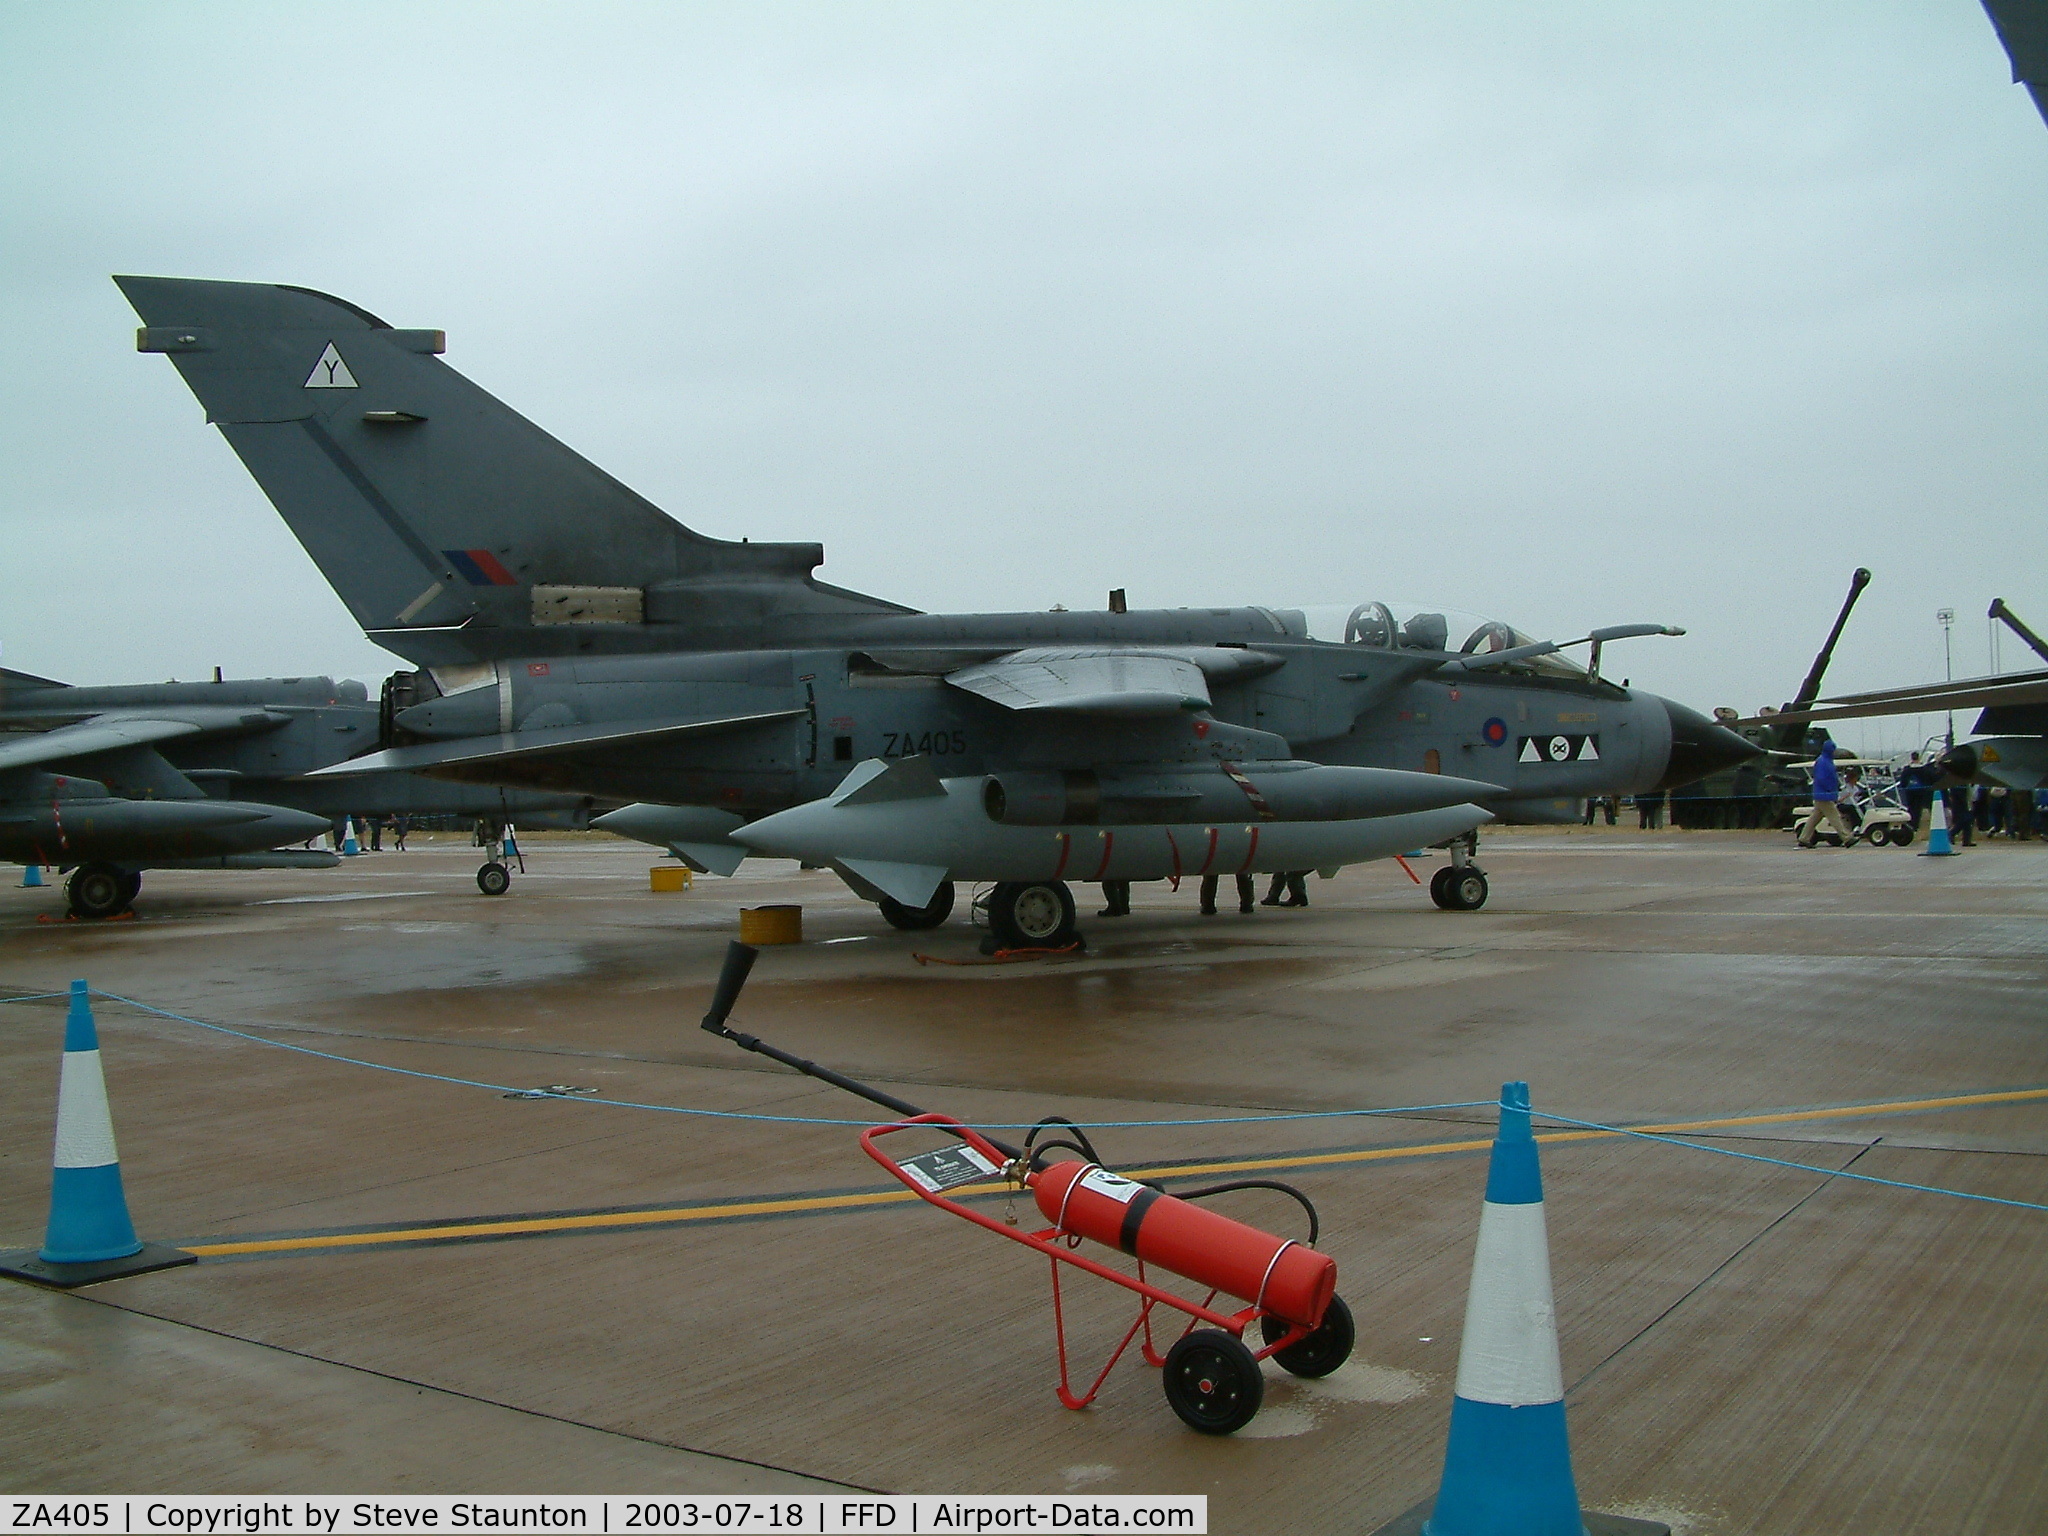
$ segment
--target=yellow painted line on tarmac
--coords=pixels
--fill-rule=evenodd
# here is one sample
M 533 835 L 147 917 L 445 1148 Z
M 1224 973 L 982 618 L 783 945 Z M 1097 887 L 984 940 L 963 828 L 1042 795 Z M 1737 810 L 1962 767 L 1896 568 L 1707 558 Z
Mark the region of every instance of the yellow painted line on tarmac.
M 498 1236 L 523 1236 L 582 1230 L 614 1230 L 681 1222 L 844 1210 L 904 1202 L 919 1198 L 906 1189 L 651 1210 L 512 1219 L 393 1230 L 370 1230 L 183 1246 L 201 1258 Z M 1628 1127 L 1633 1132 L 1664 1135 L 1711 1130 L 2048 1100 L 2048 1087 Z M 1130 1177 L 1155 1178 L 1304 1168 L 1436 1156 L 1487 1149 L 1494 1139 L 1490 1136 L 1420 1145 L 1155 1166 L 1121 1171 Z M 1570 1130 L 1537 1133 L 1539 1144 L 1618 1138 L 1624 1131 Z M 1008 1187 L 998 1182 L 960 1188 L 954 1196 L 1001 1194 Z
M 457 1224 L 397 1230 L 370 1230 L 250 1241 L 184 1245 L 184 1251 L 206 1257 L 491 1236 L 518 1236 L 587 1229 L 612 1229 L 695 1220 L 853 1208 L 915 1199 L 907 1190 L 780 1199 L 743 1203 L 629 1212 L 615 1212 Z
M 1614 1138 L 1629 1133 L 1664 1135 L 1748 1126 L 1804 1122 L 1808 1120 L 1868 1116 L 2048 1099 L 2048 1088 L 2042 1088 L 1823 1109 L 1634 1126 L 1621 1130 L 1581 1130 L 1538 1132 L 1534 1140 L 1545 1144 Z M 1242 1159 L 1121 1171 L 1130 1177 L 1166 1177 L 1223 1172 L 1296 1168 L 1444 1154 L 1490 1148 L 1492 1136 L 1478 1139 L 1434 1144 L 1316 1154 L 1299 1154 L 1267 1159 Z

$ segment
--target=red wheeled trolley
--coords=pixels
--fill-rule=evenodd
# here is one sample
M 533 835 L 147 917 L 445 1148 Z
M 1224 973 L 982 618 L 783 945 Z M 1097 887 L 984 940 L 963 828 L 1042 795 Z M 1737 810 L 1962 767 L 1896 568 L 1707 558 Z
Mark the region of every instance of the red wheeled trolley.
M 1291 1239 L 1281 1239 L 1109 1171 L 1093 1160 L 1039 1164 L 1038 1155 L 1002 1148 L 951 1116 L 927 1113 L 861 1132 L 862 1149 L 923 1201 L 1036 1251 L 1048 1258 L 1059 1369 L 1058 1398 L 1070 1410 L 1087 1407 L 1135 1338 L 1148 1364 L 1162 1368 L 1166 1400 L 1183 1422 L 1204 1433 L 1228 1435 L 1251 1421 L 1263 1400 L 1261 1361 L 1269 1357 L 1295 1375 L 1325 1376 L 1349 1358 L 1354 1328 L 1348 1308 L 1335 1293 L 1335 1264 L 1328 1256 Z M 1139 1312 L 1085 1392 L 1075 1393 L 1070 1379 L 1060 1287 L 1061 1265 L 1070 1265 L 1139 1295 Z M 1027 1232 L 973 1208 L 948 1191 L 987 1193 L 991 1179 L 1031 1193 L 1050 1226 Z M 922 1126 L 958 1135 L 959 1144 L 898 1162 L 878 1145 L 882 1138 Z M 1211 1287 L 1200 1303 L 1167 1291 L 1148 1278 L 1147 1262 Z M 1189 1323 L 1162 1356 L 1153 1334 L 1152 1313 L 1160 1305 L 1188 1315 Z M 1076 1251 L 1085 1237 L 1135 1256 L 1135 1278 Z M 1251 1302 L 1235 1312 L 1214 1309 L 1219 1294 Z M 1261 1347 L 1253 1350 L 1242 1337 L 1253 1322 L 1260 1324 Z
M 1077 1410 L 1093 1401 L 1110 1371 L 1141 1332 L 1145 1360 L 1163 1369 L 1166 1399 L 1184 1423 L 1207 1434 L 1231 1434 L 1254 1418 L 1263 1397 L 1262 1359 L 1303 1377 L 1327 1376 L 1349 1358 L 1354 1338 L 1351 1314 L 1335 1291 L 1335 1261 L 1315 1249 L 1319 1225 L 1313 1205 L 1298 1190 L 1270 1180 L 1248 1179 L 1170 1195 L 1155 1185 L 1124 1178 L 1103 1167 L 1083 1129 L 1057 1116 L 1036 1125 L 1020 1149 L 729 1027 L 727 1020 L 759 951 L 735 941 L 728 950 L 703 1028 L 716 1036 L 889 1109 L 904 1118 L 860 1133 L 866 1153 L 927 1203 L 1042 1253 L 1050 1260 L 1061 1403 Z M 1084 1395 L 1073 1393 L 1069 1377 L 1060 1288 L 1060 1265 L 1069 1264 L 1141 1296 L 1138 1315 Z M 1251 1187 L 1279 1191 L 1301 1203 L 1309 1218 L 1308 1242 L 1279 1238 L 1193 1204 L 1208 1196 Z M 1027 1233 L 962 1203 L 974 1185 L 984 1192 L 1029 1190 L 1050 1227 Z M 881 1138 L 915 1128 L 939 1129 L 961 1138 L 956 1145 L 895 1161 L 877 1145 Z M 1163 1356 L 1157 1350 L 1150 1322 L 1158 1305 L 1184 1313 L 1191 1321 Z M 1163 1290 L 1147 1277 L 1147 1264 L 1210 1288 L 1200 1304 Z M 1075 1252 L 1086 1238 L 1136 1257 L 1136 1278 Z M 1213 1309 L 1219 1294 L 1251 1303 L 1236 1313 Z M 1057 1148 L 1072 1150 L 1083 1160 L 1045 1163 L 1045 1155 Z M 1242 1336 L 1256 1320 L 1263 1346 L 1254 1352 Z M 1034 1146 L 1041 1131 L 1054 1136 Z

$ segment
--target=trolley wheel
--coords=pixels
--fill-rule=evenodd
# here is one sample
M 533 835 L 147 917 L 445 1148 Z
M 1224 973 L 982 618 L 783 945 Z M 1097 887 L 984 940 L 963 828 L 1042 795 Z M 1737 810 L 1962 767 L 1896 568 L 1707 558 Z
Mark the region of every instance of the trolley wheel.
M 126 890 L 127 873 L 113 865 L 94 861 L 77 868 L 67 883 L 67 896 L 71 912 L 81 919 L 102 919 L 115 916 L 128 905 Z
M 1304 1338 L 1269 1357 L 1286 1370 L 1297 1377 L 1318 1378 L 1329 1375 L 1345 1363 L 1354 1348 L 1355 1330 L 1352 1314 L 1342 1299 L 1333 1294 L 1320 1325 Z M 1262 1318 L 1260 1324 L 1263 1340 L 1270 1345 L 1289 1331 L 1289 1326 L 1280 1319 L 1269 1315 Z
M 1008 882 L 996 885 L 987 902 L 991 932 L 1001 948 L 1057 948 L 1072 942 L 1076 936 L 1074 900 L 1064 882 L 1048 881 L 1044 882 Z
M 510 871 L 501 863 L 493 861 L 481 865 L 475 877 L 480 891 L 487 896 L 500 896 L 506 893 L 511 882 Z
M 1914 839 L 1915 833 L 1914 828 L 1908 824 L 1902 824 L 1892 827 L 1890 838 L 1892 845 L 1903 848 L 1910 845 Z
M 1263 1378 L 1252 1352 L 1238 1339 L 1219 1330 L 1205 1329 L 1185 1335 L 1170 1348 L 1163 1371 L 1163 1387 L 1167 1401 L 1182 1421 L 1199 1432 L 1217 1435 L 1231 1434 L 1253 1420 L 1263 1399 Z
M 1456 872 L 1452 867 L 1447 866 L 1437 869 L 1433 874 L 1429 883 L 1429 893 L 1433 901 L 1439 908 L 1449 910 L 1454 908 L 1454 901 L 1448 890 L 1449 881 Z
M 1883 847 L 1888 845 L 1891 840 L 1889 829 L 1882 825 L 1869 828 L 1864 834 L 1863 841 L 1872 847 Z
M 940 883 L 929 902 L 922 907 L 913 907 L 885 896 L 879 902 L 881 914 L 892 927 L 902 930 L 921 930 L 934 928 L 943 924 L 952 912 L 955 902 L 955 888 L 951 881 Z

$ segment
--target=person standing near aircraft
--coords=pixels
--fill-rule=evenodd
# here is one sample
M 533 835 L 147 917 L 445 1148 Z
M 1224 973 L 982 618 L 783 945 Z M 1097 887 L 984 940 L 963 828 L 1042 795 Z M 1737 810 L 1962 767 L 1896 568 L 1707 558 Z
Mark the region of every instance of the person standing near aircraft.
M 1841 847 L 1852 845 L 1853 835 L 1843 816 L 1838 802 L 1841 791 L 1841 778 L 1834 762 L 1836 743 L 1830 738 L 1822 744 L 1812 768 L 1813 789 L 1813 807 L 1804 835 L 1798 840 L 1800 848 L 1815 848 L 1823 819 L 1829 821 L 1841 839 Z
M 1267 894 L 1260 904 L 1265 905 L 1306 908 L 1309 904 L 1305 883 L 1307 871 L 1276 871 L 1272 877 Z
M 1239 903 L 1240 914 L 1252 914 L 1255 910 L 1254 900 L 1255 883 L 1251 875 L 1240 871 L 1234 876 Z M 1200 915 L 1217 915 L 1216 899 L 1220 877 L 1213 875 L 1202 876 L 1200 887 Z

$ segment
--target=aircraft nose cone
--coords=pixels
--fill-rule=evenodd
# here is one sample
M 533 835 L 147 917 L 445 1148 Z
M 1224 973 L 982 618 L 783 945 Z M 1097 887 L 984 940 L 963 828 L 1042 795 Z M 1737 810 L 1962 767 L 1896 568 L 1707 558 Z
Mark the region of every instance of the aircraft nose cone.
M 1671 726 L 1671 749 L 1666 771 L 1654 789 L 1669 790 L 1692 782 L 1761 754 L 1759 749 L 1734 732 L 1681 704 L 1667 698 L 1661 700 Z
M 290 842 L 305 842 L 331 829 L 331 824 L 326 817 L 297 810 L 275 807 L 264 807 L 267 814 L 263 819 L 262 831 L 273 839 L 272 846 Z

